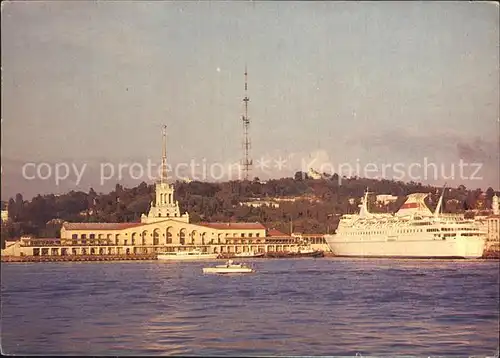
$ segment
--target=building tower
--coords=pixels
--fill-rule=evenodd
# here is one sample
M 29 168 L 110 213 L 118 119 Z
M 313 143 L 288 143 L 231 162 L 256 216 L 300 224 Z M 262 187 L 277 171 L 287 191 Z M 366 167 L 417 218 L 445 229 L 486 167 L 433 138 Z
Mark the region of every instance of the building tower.
M 494 195 L 492 199 L 492 207 L 493 215 L 499 215 L 500 211 L 499 197 L 496 195 Z
M 168 183 L 167 176 L 166 138 L 167 133 L 166 130 L 166 125 L 164 125 L 162 129 L 162 156 L 160 172 L 160 178 L 155 185 L 155 189 L 156 199 L 154 204 L 152 201 L 150 210 L 147 216 L 144 213 L 141 217 L 141 223 L 151 223 L 171 219 L 184 222 L 189 222 L 189 215 L 186 213 L 181 216 L 178 201 L 174 200 L 174 185 Z
M 249 156 L 249 152 L 251 144 L 249 137 L 249 129 L 250 121 L 248 115 L 248 103 L 250 99 L 247 94 L 248 89 L 247 82 L 247 78 L 248 74 L 247 72 L 247 68 L 245 65 L 245 87 L 244 85 L 245 93 L 245 97 L 243 98 L 244 106 L 244 115 L 242 115 L 242 119 L 244 132 L 244 139 L 243 143 L 244 153 L 244 158 L 242 162 L 244 173 L 244 179 L 249 181 L 249 175 L 253 163 Z
M 5 211 L 2 207 L 0 221 L 3 222 L 7 222 L 9 220 L 8 209 L 8 202 L 6 202 L 5 205 Z

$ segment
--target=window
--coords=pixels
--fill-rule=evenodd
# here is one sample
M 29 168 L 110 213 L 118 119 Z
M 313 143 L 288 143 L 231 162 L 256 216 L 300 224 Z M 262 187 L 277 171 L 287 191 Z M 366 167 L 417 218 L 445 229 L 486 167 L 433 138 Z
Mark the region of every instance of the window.
M 241 237 L 245 237 L 245 234 L 243 233 L 241 233 Z
M 256 233 L 256 237 L 259 237 L 260 235 L 260 233 Z
M 251 236 L 254 234 L 250 233 L 248 235 L 249 237 L 253 237 Z

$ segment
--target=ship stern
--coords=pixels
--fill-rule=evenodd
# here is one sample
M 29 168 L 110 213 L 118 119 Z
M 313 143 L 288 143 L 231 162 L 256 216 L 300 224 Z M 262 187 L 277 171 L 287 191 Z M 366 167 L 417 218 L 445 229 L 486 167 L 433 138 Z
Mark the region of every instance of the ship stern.
M 486 237 L 461 237 L 459 243 L 459 249 L 461 256 L 467 259 L 477 259 L 483 256 L 486 244 Z

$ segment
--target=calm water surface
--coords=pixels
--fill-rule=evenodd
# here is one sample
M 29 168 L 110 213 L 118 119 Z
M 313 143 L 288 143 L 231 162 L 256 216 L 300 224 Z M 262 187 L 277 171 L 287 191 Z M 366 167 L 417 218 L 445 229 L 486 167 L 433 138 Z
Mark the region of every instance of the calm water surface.
M 499 261 L 428 261 L 333 259 L 267 259 L 247 260 L 259 271 L 254 275 L 238 276 L 202 275 L 201 268 L 214 263 L 176 263 L 152 262 L 1 264 L 1 342 L 3 354 L 182 355 L 361 355 L 365 356 L 410 355 L 427 356 L 448 355 L 471 356 L 493 356 L 499 347 Z

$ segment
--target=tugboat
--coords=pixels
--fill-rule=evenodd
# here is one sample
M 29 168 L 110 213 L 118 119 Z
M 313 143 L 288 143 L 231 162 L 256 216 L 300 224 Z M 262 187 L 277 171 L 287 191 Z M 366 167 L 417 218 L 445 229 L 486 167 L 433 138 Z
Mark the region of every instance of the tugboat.
M 293 252 L 289 253 L 290 258 L 291 257 L 324 257 L 324 252 L 320 250 L 315 250 L 310 247 L 299 247 L 297 252 Z
M 315 250 L 310 247 L 306 246 L 300 246 L 297 251 L 293 252 L 288 251 L 286 252 L 271 252 L 267 253 L 267 257 L 272 258 L 292 258 L 311 257 L 315 258 L 320 257 L 324 257 L 324 252 L 320 250 Z
M 241 252 L 237 253 L 233 252 L 227 253 L 221 253 L 216 257 L 219 259 L 243 258 L 254 258 L 265 257 L 265 253 L 263 252 L 247 251 L 249 252 Z
M 226 264 L 224 265 L 218 265 L 214 267 L 204 268 L 202 270 L 204 274 L 230 274 L 239 273 L 237 274 L 244 273 L 251 273 L 255 272 L 253 269 L 243 264 L 235 263 L 234 264 L 233 260 L 228 260 Z

